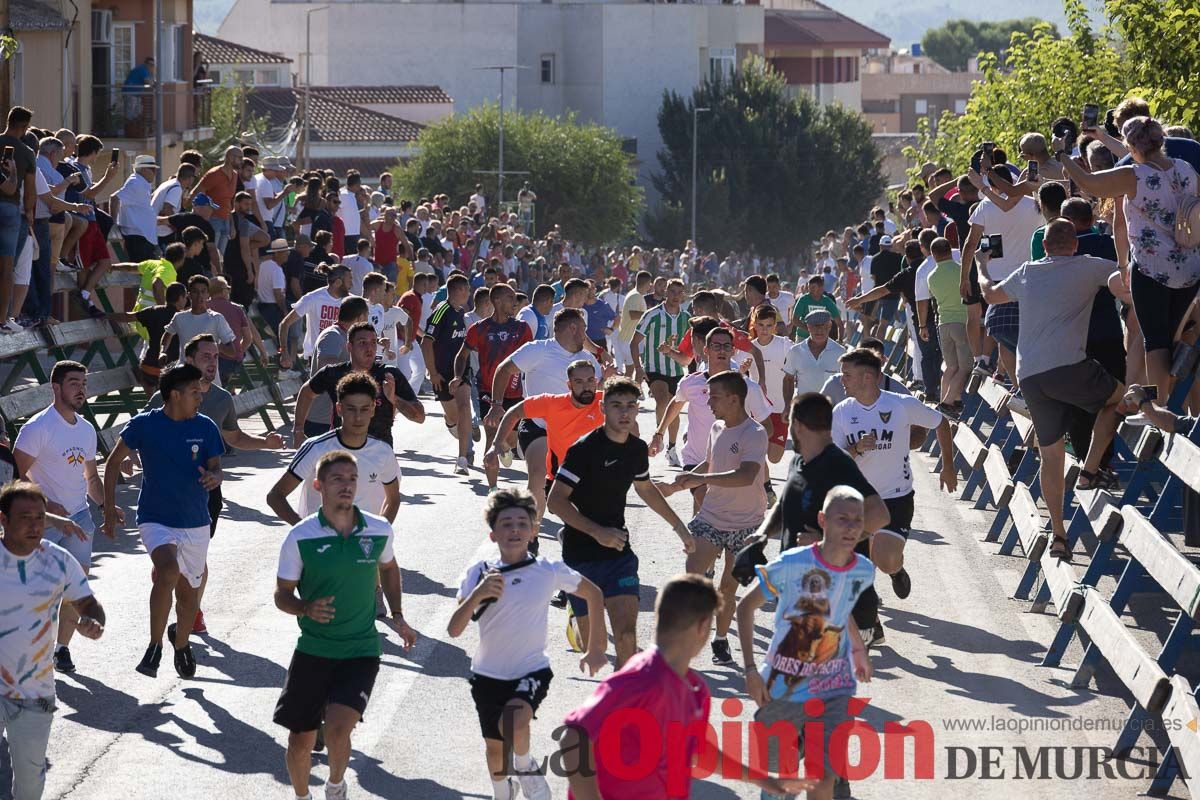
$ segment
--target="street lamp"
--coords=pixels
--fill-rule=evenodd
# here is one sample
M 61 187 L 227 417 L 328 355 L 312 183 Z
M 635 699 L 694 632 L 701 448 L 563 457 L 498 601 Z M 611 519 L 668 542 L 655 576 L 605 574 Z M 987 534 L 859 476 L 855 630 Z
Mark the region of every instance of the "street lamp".
M 328 10 L 329 6 L 321 6 L 306 11 L 306 39 L 305 66 L 306 72 L 304 102 L 304 142 L 303 165 L 306 171 L 309 167 L 310 142 L 311 128 L 310 124 L 311 116 L 311 108 L 310 104 L 311 94 L 311 14 L 319 11 Z
M 691 186 L 691 239 L 698 252 L 696 224 L 697 214 L 697 161 L 698 139 L 698 114 L 712 111 L 707 107 L 693 107 L 692 163 Z
M 475 69 L 498 71 L 500 75 L 500 91 L 498 124 L 499 152 L 497 177 L 498 186 L 496 208 L 501 209 L 503 200 L 504 166 L 504 77 L 507 70 L 529 69 L 529 67 L 517 65 L 497 65 L 491 66 L 478 67 Z

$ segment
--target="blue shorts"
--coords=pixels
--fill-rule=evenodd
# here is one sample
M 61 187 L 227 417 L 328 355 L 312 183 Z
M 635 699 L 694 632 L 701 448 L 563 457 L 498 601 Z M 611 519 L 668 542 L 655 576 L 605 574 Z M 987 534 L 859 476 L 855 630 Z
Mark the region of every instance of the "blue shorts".
M 17 252 L 20 227 L 25 224 L 21 208 L 17 203 L 0 202 L 0 257 L 15 258 Z
M 893 321 L 897 313 L 901 299 L 899 295 L 888 295 L 877 301 L 876 312 L 877 310 L 877 318 L 887 321 Z
M 86 539 L 82 540 L 73 535 L 67 534 L 55 528 L 47 526 L 44 532 L 43 539 L 63 547 L 76 559 L 85 570 L 89 569 L 92 554 L 95 530 L 96 529 L 89 505 L 71 516 L 71 520 L 81 527 L 86 535 Z
M 630 550 L 615 559 L 599 561 L 582 562 L 568 565 L 600 588 L 605 599 L 625 595 L 638 596 L 640 587 L 638 572 L 639 558 Z M 580 617 L 586 616 L 588 612 L 586 600 L 569 593 L 568 598 L 575 616 Z

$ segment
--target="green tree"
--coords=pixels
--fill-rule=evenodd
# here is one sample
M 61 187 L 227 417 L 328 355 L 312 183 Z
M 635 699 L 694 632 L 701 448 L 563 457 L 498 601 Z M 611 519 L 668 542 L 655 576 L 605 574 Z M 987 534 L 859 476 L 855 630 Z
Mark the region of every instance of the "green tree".
M 1013 33 L 1020 32 L 1030 36 L 1037 24 L 1045 24 L 1035 17 L 997 21 L 976 22 L 966 19 L 950 20 L 940 27 L 928 30 L 922 39 L 922 46 L 925 54 L 944 67 L 954 71 L 962 71 L 967 68 L 969 59 L 987 53 L 1003 58 L 1004 51 L 1009 47 Z M 1056 36 L 1058 30 L 1052 27 Z
M 207 160 L 217 164 L 222 160 L 224 151 L 230 144 L 260 141 L 267 135 L 268 123 L 265 118 L 248 112 L 246 101 L 247 88 L 240 84 L 232 87 L 217 86 L 212 89 L 211 98 L 211 121 L 214 132 L 213 137 L 200 144 L 199 148 L 205 155 Z
M 697 239 L 704 250 L 742 249 L 752 244 L 762 253 L 785 255 L 793 253 L 829 228 L 865 215 L 884 188 L 879 155 L 871 139 L 870 128 L 858 113 L 833 105 L 821 109 L 803 92 L 796 99 L 788 98 L 785 78 L 759 57 L 751 55 L 733 77 L 702 83 L 687 100 L 673 92 L 665 92 L 657 123 L 665 146 L 658 156 L 660 171 L 651 177 L 662 203 L 644 219 L 646 230 L 660 246 L 679 247 L 690 235 L 692 140 L 693 108 L 712 109 L 698 117 Z
M 506 176 L 505 194 L 514 199 L 522 181 L 527 179 L 538 198 L 537 225 L 540 232 L 558 223 L 568 238 L 594 245 L 615 241 L 632 233 L 643 205 L 642 190 L 635 185 L 631 161 L 616 131 L 599 125 L 579 123 L 573 114 L 561 118 L 505 111 L 505 169 L 529 172 L 528 176 Z M 498 105 L 490 104 L 450 117 L 426 128 L 418 139 L 419 154 L 393 171 L 401 190 L 412 196 L 444 192 L 461 199 L 471 194 L 476 183 L 485 185 L 485 194 L 495 197 L 496 176 L 478 173 L 498 168 Z
M 1105 0 L 1105 12 L 1124 41 L 1125 55 L 1122 66 L 1136 93 L 1146 98 L 1157 116 L 1168 123 L 1189 125 L 1195 130 L 1200 123 L 1200 49 L 1196 45 L 1196 33 L 1200 28 L 1200 7 L 1195 0 Z

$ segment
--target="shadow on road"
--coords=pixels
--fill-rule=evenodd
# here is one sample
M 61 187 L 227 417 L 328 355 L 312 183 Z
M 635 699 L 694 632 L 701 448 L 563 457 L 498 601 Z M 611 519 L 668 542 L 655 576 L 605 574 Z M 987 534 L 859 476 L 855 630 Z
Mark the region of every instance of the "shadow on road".
M 931 644 L 955 650 L 978 654 L 996 654 L 1028 663 L 1040 663 L 1045 651 L 1045 644 L 1027 639 L 1007 638 L 972 625 L 936 618 L 894 606 L 886 606 L 879 609 L 887 630 L 919 636 Z
M 388 798 L 419 798 L 423 800 L 459 800 L 459 798 L 480 798 L 480 800 L 489 800 L 490 795 L 466 793 L 446 787 L 431 780 L 422 778 L 406 778 L 388 771 L 383 766 L 381 761 L 354 750 L 351 755 L 349 770 L 354 773 L 361 788 L 377 796 Z M 411 765 L 414 772 L 420 769 L 422 765 Z

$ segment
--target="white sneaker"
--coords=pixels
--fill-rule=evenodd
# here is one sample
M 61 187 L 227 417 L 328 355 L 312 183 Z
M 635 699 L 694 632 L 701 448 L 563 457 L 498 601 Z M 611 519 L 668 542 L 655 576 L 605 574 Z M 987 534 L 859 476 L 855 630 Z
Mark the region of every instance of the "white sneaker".
M 538 773 L 518 773 L 517 776 L 522 794 L 529 800 L 551 800 L 551 791 L 545 777 Z
M 4 325 L 12 332 L 19 333 L 25 330 L 25 327 L 18 323 L 18 321 L 14 318 L 10 317 Z
M 506 450 L 499 455 L 499 460 L 502 466 L 506 468 L 510 468 L 514 462 L 514 455 L 512 450 Z
M 670 466 L 678 468 L 682 466 L 682 462 L 676 448 L 671 446 L 667 451 L 667 459 Z
M 454 474 L 459 475 L 469 475 L 469 465 L 468 460 L 464 457 L 460 457 L 456 460 L 456 464 L 454 470 Z
M 326 800 L 347 800 L 348 796 L 347 791 L 347 785 L 344 780 L 338 787 L 327 783 L 325 789 L 325 796 Z
M 516 779 L 509 776 L 506 780 L 506 793 L 503 795 L 495 794 L 496 800 L 518 800 L 520 793 L 520 787 Z M 498 790 L 494 789 L 494 793 Z

